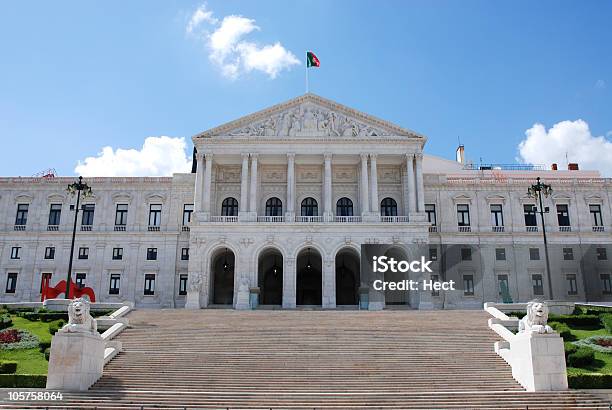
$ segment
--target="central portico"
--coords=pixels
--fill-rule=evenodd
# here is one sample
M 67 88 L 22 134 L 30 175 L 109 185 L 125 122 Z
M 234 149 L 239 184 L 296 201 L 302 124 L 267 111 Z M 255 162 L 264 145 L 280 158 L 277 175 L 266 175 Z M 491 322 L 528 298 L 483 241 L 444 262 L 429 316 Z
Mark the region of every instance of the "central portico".
M 359 261 L 360 245 L 366 243 L 395 243 L 398 252 L 405 253 L 407 244 L 427 242 L 428 234 L 424 203 L 422 153 L 426 138 L 419 134 L 312 94 L 307 94 L 194 136 L 197 164 L 194 207 L 195 215 L 190 234 L 189 282 L 186 307 L 193 308 L 222 305 L 244 308 L 249 304 L 243 293 L 259 294 L 259 303 L 294 308 L 300 304 L 334 308 L 338 305 L 356 305 L 359 299 Z M 395 302 L 413 305 L 425 301 L 403 300 Z M 384 302 L 369 305 L 374 309 L 383 308 Z

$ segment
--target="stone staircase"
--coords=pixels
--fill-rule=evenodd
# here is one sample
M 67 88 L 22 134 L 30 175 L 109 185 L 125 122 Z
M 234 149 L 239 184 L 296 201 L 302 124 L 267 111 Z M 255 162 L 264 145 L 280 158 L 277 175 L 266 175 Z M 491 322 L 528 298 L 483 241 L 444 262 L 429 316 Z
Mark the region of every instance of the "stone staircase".
M 120 335 L 124 350 L 104 368 L 104 376 L 86 393 L 65 393 L 63 402 L 33 403 L 8 403 L 5 396 L 0 407 L 25 408 L 166 408 L 296 409 L 332 408 L 337 409 L 371 408 L 384 409 L 485 409 L 609 409 L 608 403 L 578 391 L 527 393 L 513 380 L 509 366 L 492 351 L 496 335 L 487 328 L 488 315 L 482 311 L 286 311 L 178 310 L 136 310 L 129 314 L 131 328 Z

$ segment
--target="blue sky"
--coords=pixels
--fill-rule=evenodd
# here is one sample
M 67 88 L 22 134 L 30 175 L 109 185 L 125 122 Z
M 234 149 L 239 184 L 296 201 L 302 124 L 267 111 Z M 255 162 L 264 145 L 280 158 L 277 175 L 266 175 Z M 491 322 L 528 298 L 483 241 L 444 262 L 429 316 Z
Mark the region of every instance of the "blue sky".
M 96 156 L 105 147 L 141 150 L 146 137 L 186 137 L 190 150 L 191 135 L 304 93 L 304 51 L 313 50 L 321 60 L 322 68 L 310 70 L 311 91 L 429 136 L 426 153 L 452 158 L 458 136 L 466 146 L 468 157 L 477 162 L 513 163 L 520 155 L 518 147 L 529 129 L 533 139 L 525 143 L 522 158 L 536 163 L 563 162 L 566 150 L 570 159 L 607 172 L 608 155 L 591 162 L 592 155 L 612 152 L 612 24 L 612 2 L 541 1 L 535 2 L 447 1 L 208 1 L 202 9 L 212 14 L 190 34 L 187 29 L 190 20 L 203 3 L 183 1 L 29 2 L 4 2 L 0 9 L 0 176 L 29 175 L 53 166 L 61 175 L 74 175 L 77 161 Z M 283 50 L 300 61 L 278 72 L 275 78 L 258 68 L 242 68 L 230 79 L 215 60 L 209 39 L 228 16 L 241 16 L 256 27 L 239 38 L 259 50 L 279 42 Z M 551 142 L 553 150 L 541 149 Z

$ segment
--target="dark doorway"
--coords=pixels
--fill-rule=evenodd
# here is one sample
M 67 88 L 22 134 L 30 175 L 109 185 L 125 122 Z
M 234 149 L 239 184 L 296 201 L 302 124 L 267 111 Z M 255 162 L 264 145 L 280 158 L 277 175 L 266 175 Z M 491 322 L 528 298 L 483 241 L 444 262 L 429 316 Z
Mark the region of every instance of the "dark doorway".
M 216 253 L 212 260 L 212 267 L 213 293 L 212 298 L 213 304 L 226 305 L 233 305 L 234 287 L 234 280 L 235 260 L 234 253 L 226 247 Z
M 322 263 L 320 254 L 315 249 L 307 248 L 300 252 L 297 259 L 297 267 L 296 290 L 297 290 L 296 301 L 297 305 L 322 305 Z
M 258 285 L 260 289 L 260 303 L 264 305 L 282 305 L 283 277 L 283 258 L 281 253 L 275 249 L 267 249 L 260 254 L 258 261 Z
M 385 289 L 385 303 L 387 306 L 396 305 L 408 305 L 409 301 L 409 292 L 402 290 L 393 290 Z M 389 269 L 384 274 L 384 280 L 387 281 L 398 282 L 409 279 L 408 273 L 399 272 L 393 272 Z M 385 254 L 388 258 L 394 258 L 396 261 L 407 260 L 407 254 L 400 248 L 393 247 L 386 251 Z
M 355 251 L 351 249 L 343 249 L 337 253 L 335 262 L 336 282 L 336 305 L 358 305 L 358 294 L 360 283 L 360 262 L 359 257 Z

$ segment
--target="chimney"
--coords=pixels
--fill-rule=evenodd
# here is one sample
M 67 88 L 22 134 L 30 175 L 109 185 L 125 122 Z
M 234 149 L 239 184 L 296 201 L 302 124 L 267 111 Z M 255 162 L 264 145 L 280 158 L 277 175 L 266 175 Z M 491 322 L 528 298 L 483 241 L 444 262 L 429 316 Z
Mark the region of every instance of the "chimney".
M 551 170 L 556 171 L 558 170 L 558 166 L 557 163 L 553 163 L 551 166 Z
M 568 170 L 571 171 L 577 171 L 579 170 L 579 166 L 578 163 L 568 163 Z
M 465 165 L 464 146 L 463 144 L 460 144 L 456 150 L 456 161 L 463 165 Z

